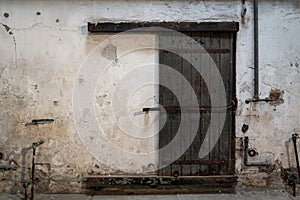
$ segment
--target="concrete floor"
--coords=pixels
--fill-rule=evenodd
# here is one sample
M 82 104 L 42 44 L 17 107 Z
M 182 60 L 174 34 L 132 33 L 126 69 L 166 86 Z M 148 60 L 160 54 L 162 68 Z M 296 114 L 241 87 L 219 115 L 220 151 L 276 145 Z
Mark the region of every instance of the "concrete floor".
M 285 191 L 281 190 L 264 190 L 262 191 L 241 191 L 236 194 L 199 194 L 195 195 L 191 194 L 187 195 L 140 195 L 118 196 L 90 196 L 79 194 L 36 194 L 35 200 L 91 200 L 175 200 L 218 200 L 290 200 L 300 200 L 300 195 L 295 198 L 293 197 Z M 0 194 L 0 200 L 20 200 L 21 198 L 20 196 L 8 194 Z

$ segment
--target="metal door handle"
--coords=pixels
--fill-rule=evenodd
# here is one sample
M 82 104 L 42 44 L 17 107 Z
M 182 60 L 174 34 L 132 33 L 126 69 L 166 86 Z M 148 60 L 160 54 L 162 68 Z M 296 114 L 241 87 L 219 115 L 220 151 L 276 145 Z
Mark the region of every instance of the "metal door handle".
M 155 107 L 149 108 L 151 107 L 147 107 L 142 109 L 143 112 L 156 111 L 160 112 L 161 110 L 161 108 L 159 107 Z
M 233 99 L 230 104 L 227 105 L 222 107 L 216 107 L 212 108 L 211 106 L 202 106 L 196 107 L 190 106 L 192 107 L 171 106 L 163 106 L 164 110 L 160 107 L 146 107 L 142 109 L 142 112 L 156 111 L 161 112 L 163 111 L 168 112 L 198 112 L 196 111 L 205 112 L 220 112 L 225 111 L 229 109 L 231 109 L 234 111 L 236 110 L 237 106 L 237 100 L 235 99 Z

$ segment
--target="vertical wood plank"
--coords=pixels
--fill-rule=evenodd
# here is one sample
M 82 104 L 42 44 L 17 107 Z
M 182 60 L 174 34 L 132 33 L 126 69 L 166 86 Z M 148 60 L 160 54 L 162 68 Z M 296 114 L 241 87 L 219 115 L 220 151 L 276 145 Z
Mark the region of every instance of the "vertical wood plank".
M 182 67 L 182 59 L 180 54 L 178 54 L 172 53 L 171 59 L 169 61 L 168 66 L 169 66 L 178 72 L 181 73 Z M 172 137 L 173 139 L 176 135 L 181 122 L 181 116 L 180 112 L 173 112 L 172 115 Z M 182 87 L 182 83 L 181 79 L 174 79 L 174 78 L 170 81 L 170 85 L 172 85 L 172 88 L 175 88 L 177 94 L 179 94 L 178 98 L 181 99 L 182 93 L 183 92 L 181 88 Z M 171 45 L 171 49 L 182 49 L 181 45 L 181 38 L 179 37 L 175 34 L 176 35 L 171 35 L 171 39 L 172 41 Z M 181 175 L 181 165 L 179 164 L 172 164 L 172 175 L 176 176 Z M 181 141 L 177 141 L 179 143 L 174 145 L 174 149 L 172 149 L 173 157 L 175 157 L 175 155 L 178 155 L 181 147 Z M 177 98 L 173 94 L 173 98 L 171 102 L 170 101 L 170 106 L 180 106 Z
M 181 62 L 181 73 L 185 78 L 192 87 L 193 85 L 191 79 L 192 67 L 191 63 L 189 61 L 192 57 L 192 53 L 184 51 L 181 54 L 182 57 Z M 183 115 L 182 113 L 182 118 L 185 122 L 183 129 L 184 129 L 185 136 L 182 141 L 182 144 L 188 144 L 188 141 L 192 139 L 191 132 L 191 117 L 192 113 L 188 112 L 185 111 Z M 184 89 L 182 91 L 182 96 L 181 100 L 182 100 L 183 107 L 188 107 L 193 106 L 191 100 L 192 95 L 188 90 Z M 182 164 L 182 175 L 186 176 L 191 175 L 191 165 L 188 163 L 184 164 Z M 181 160 L 188 161 L 192 160 L 191 159 L 191 146 L 190 146 L 181 157 Z M 184 49 L 191 49 L 192 42 L 192 38 L 188 38 L 190 39 L 185 39 L 181 46 L 183 50 Z M 187 33 L 187 37 L 189 37 L 190 33 Z M 187 145 L 183 145 L 182 147 L 186 146 Z
M 159 144 L 160 149 L 167 145 L 172 137 L 172 121 L 171 121 L 168 113 L 160 113 L 160 119 L 161 117 L 160 123 Z M 161 66 L 159 66 L 160 69 L 159 72 L 160 79 L 159 77 L 160 85 L 160 97 L 159 101 L 160 105 L 165 106 L 167 106 L 170 102 L 170 95 L 171 97 L 170 91 L 166 88 L 167 87 L 161 86 L 166 84 L 173 77 L 170 77 L 168 73 L 164 73 L 164 71 Z M 169 63 L 170 57 L 170 53 L 166 51 L 162 50 L 160 50 L 159 57 L 159 63 L 163 65 Z M 161 33 L 159 37 L 159 46 L 165 46 L 170 45 L 171 41 L 169 36 L 164 33 Z M 159 156 L 160 166 L 164 166 L 164 164 L 169 161 L 168 160 L 171 156 L 170 157 L 169 153 L 171 152 L 161 151 Z M 159 174 L 162 176 L 170 176 L 171 174 L 171 166 L 168 166 L 161 169 Z M 161 124 L 163 118 L 166 118 L 165 124 Z
M 206 134 L 210 134 L 206 131 L 208 131 L 208 127 L 210 122 L 210 112 L 204 112 L 201 117 L 200 128 L 201 142 L 201 146 L 203 146 L 207 151 L 210 147 L 209 140 L 208 141 L 204 141 Z M 202 76 L 200 84 L 201 90 L 201 106 L 210 106 L 211 104 L 210 96 L 208 90 L 208 89 L 204 80 Z M 203 69 L 202 71 L 206 74 L 210 72 L 210 60 L 206 58 L 206 55 L 202 55 L 201 58 L 201 65 Z M 206 49 L 210 49 L 211 48 L 210 39 L 210 33 L 208 32 L 203 34 L 202 46 Z M 200 169 L 202 175 L 210 175 L 209 165 L 201 165 Z M 210 155 L 205 156 L 207 157 L 201 158 L 201 160 L 210 160 Z
M 221 44 L 220 37 L 220 33 L 216 33 L 212 32 L 210 36 L 210 48 L 213 49 L 220 49 Z M 210 159 L 213 160 L 219 160 L 219 156 L 221 152 L 219 150 L 219 146 L 220 140 L 218 140 L 218 141 L 215 145 L 210 147 L 212 150 L 210 153 Z M 220 70 L 221 65 L 220 60 L 220 53 L 211 53 L 210 55 L 212 59 L 211 62 L 211 67 L 215 64 L 218 69 Z M 211 165 L 210 168 L 210 174 L 213 175 L 219 174 L 219 166 L 217 165 Z M 210 134 L 210 138 L 209 138 L 211 146 L 214 143 L 212 142 L 215 138 L 213 137 L 216 137 L 215 134 Z M 220 85 L 216 85 L 217 91 L 219 92 Z M 218 127 L 217 131 L 220 132 L 222 127 L 218 126 Z M 220 116 L 219 116 L 217 124 L 219 125 L 220 123 Z M 210 74 L 211 80 L 213 79 L 214 75 L 212 74 Z M 217 101 L 219 101 L 218 104 L 220 104 L 220 99 Z M 217 112 L 216 115 L 219 115 L 219 112 Z M 214 85 L 217 84 L 212 82 Z
M 196 121 L 195 113 L 191 113 L 191 123 L 198 123 L 198 129 L 197 134 L 192 144 L 191 149 L 191 160 L 199 160 L 199 151 L 201 144 L 201 122 L 203 119 L 203 115 L 204 114 L 200 113 L 200 121 Z M 192 68 L 191 73 L 191 83 L 197 97 L 198 103 L 201 107 L 201 97 L 202 93 L 201 88 L 201 75 L 199 71 L 195 68 Z M 204 38 L 203 33 L 192 33 L 192 36 L 195 40 L 192 46 L 194 50 L 195 49 L 198 49 L 202 42 Z M 202 62 L 202 54 L 199 52 L 194 52 L 196 53 L 192 53 L 192 61 L 201 67 L 203 67 L 201 62 Z M 196 176 L 200 175 L 200 165 L 198 164 L 192 164 L 191 167 L 191 175 Z
M 229 87 L 232 75 L 232 66 L 230 63 L 231 60 L 230 53 L 222 53 L 221 55 L 220 66 L 219 70 L 222 75 L 223 80 L 227 95 L 227 105 L 229 105 L 231 100 L 231 91 Z M 232 122 L 232 120 L 230 120 L 230 116 L 228 112 L 226 110 L 226 118 L 222 133 L 220 137 L 219 147 L 221 152 L 220 156 L 220 160 L 225 160 L 230 161 L 229 153 L 230 149 L 229 147 L 230 145 L 230 129 Z M 230 37 L 231 33 L 223 33 L 220 35 L 221 43 L 221 48 L 224 49 L 230 49 L 231 38 Z M 220 174 L 227 174 L 229 170 L 228 169 L 228 165 L 220 165 Z
M 229 144 L 228 148 L 230 149 L 229 151 L 229 155 L 228 155 L 230 160 L 228 168 L 229 171 L 228 174 L 233 174 L 235 170 L 235 121 L 235 112 L 232 108 L 228 113 L 228 117 L 230 118 L 230 124 L 228 136 Z M 236 68 L 235 63 L 235 55 L 236 51 L 235 47 L 236 39 L 236 33 L 231 33 L 230 36 L 230 66 L 231 72 L 229 81 L 228 92 L 230 94 L 229 99 L 231 101 L 236 97 L 235 80 L 235 72 Z

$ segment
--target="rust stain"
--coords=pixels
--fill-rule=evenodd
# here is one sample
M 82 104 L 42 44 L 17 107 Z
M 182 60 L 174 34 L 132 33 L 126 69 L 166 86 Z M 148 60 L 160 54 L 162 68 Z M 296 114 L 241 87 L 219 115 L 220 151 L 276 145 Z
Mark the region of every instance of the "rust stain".
M 147 113 L 144 115 L 144 126 L 148 126 L 150 123 L 150 121 L 149 112 L 145 112 Z
M 117 47 L 111 44 L 108 45 L 104 48 L 102 52 L 102 56 L 109 60 L 116 60 L 117 58 Z
M 269 94 L 269 99 L 274 100 L 270 102 L 270 104 L 276 106 L 284 103 L 284 101 L 283 97 L 284 91 L 283 91 L 279 89 L 272 89 Z

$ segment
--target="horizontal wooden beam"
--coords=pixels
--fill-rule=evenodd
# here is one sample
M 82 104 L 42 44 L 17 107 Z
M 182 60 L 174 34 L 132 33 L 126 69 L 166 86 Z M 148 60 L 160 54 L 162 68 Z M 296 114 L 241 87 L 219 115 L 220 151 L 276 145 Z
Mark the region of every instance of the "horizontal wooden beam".
M 227 164 L 230 162 L 226 160 L 178 160 L 172 163 L 173 164 L 177 164 L 181 165 L 186 164 L 186 165 L 191 164 L 208 165 L 214 165 Z
M 121 32 L 130 30 L 136 32 L 136 31 L 147 32 L 151 32 L 156 31 L 152 27 L 159 27 L 176 31 L 181 32 L 238 32 L 239 28 L 239 22 L 122 22 L 118 23 L 108 22 L 101 22 L 99 23 L 88 23 L 88 31 L 92 33 L 105 32 Z M 142 30 L 132 30 L 138 28 L 149 28 Z
M 82 181 L 83 193 L 110 194 L 162 194 L 185 193 L 219 193 L 220 191 L 223 193 L 234 193 L 237 181 L 237 177 L 228 175 L 229 176 L 181 176 L 177 177 L 163 176 L 99 176 L 93 176 L 85 177 Z

